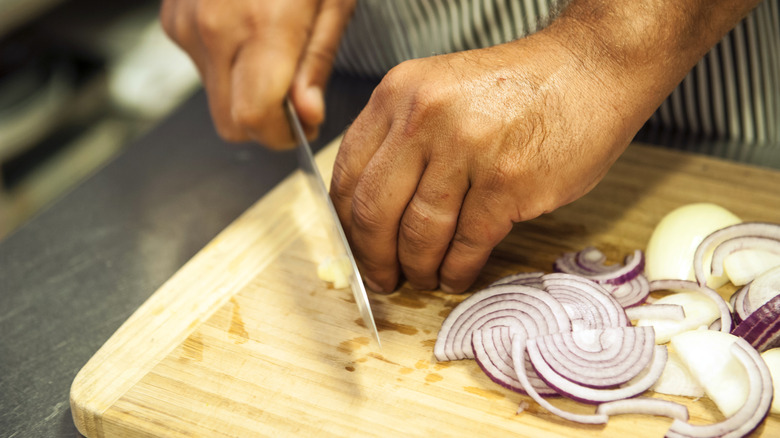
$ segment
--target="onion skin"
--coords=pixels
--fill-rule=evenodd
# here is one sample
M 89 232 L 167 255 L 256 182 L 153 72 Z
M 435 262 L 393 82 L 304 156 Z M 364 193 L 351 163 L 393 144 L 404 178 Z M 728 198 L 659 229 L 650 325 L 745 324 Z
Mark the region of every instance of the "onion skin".
M 732 331 L 733 335 L 743 338 L 752 346 L 757 350 L 761 352 L 780 346 L 780 295 L 777 295 L 751 314 Z

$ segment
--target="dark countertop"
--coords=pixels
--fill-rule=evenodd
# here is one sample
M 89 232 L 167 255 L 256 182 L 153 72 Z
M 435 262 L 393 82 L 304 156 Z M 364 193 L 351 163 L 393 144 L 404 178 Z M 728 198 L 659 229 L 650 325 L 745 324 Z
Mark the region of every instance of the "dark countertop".
M 114 332 L 160 286 L 225 227 L 296 167 L 295 153 L 276 153 L 254 145 L 227 145 L 217 137 L 211 123 L 204 96 L 201 91 L 147 135 L 130 145 L 119 157 L 0 243 L 0 435 L 4 437 L 73 437 L 78 435 L 72 421 L 68 398 L 70 384 L 78 371 Z M 328 113 L 321 139 L 312 145 L 318 149 L 342 132 L 366 102 L 375 83 L 336 75 L 328 88 Z M 735 157 L 726 148 L 723 156 L 780 168 L 780 148 L 763 148 Z M 688 144 L 686 149 L 706 154 L 718 148 Z
M 0 436 L 10 438 L 79 436 L 72 421 L 68 398 L 70 385 L 77 372 L 125 320 L 175 272 L 232 221 L 298 166 L 293 152 L 278 153 L 253 145 L 228 145 L 218 138 L 213 128 L 202 91 L 144 137 L 132 144 L 117 158 L 0 243 Z M 341 133 L 366 102 L 375 83 L 335 76 L 327 93 L 328 111 L 320 139 L 311 145 L 317 150 Z

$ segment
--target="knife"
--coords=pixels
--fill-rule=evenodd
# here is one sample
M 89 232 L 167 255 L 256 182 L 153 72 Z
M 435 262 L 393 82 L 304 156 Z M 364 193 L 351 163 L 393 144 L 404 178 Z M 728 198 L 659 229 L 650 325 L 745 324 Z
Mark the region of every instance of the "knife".
M 332 228 L 330 235 L 336 255 L 344 256 L 348 259 L 351 270 L 349 277 L 349 283 L 360 314 L 365 325 L 372 333 L 377 345 L 381 348 L 378 332 L 370 306 L 369 299 L 353 254 L 351 250 L 343 228 L 323 179 L 315 162 L 312 150 L 307 140 L 298 116 L 289 98 L 286 98 L 284 107 L 294 138 L 297 143 L 297 155 L 299 164 L 307 180 L 312 191 L 317 198 L 324 201 L 330 213 Z

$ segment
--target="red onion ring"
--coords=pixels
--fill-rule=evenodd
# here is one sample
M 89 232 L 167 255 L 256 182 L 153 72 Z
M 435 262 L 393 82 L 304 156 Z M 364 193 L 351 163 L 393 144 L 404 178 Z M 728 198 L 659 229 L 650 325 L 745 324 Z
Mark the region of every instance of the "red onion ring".
M 780 255 L 780 240 L 776 240 L 768 237 L 743 236 L 737 237 L 724 241 L 717 246 L 713 252 L 711 263 L 711 270 L 713 275 L 718 276 L 723 275 L 724 264 L 725 258 L 734 253 L 745 250 L 760 250 Z
M 705 285 L 707 276 L 704 266 L 704 257 L 709 251 L 713 251 L 713 259 L 718 246 L 724 242 L 731 239 L 743 237 L 758 237 L 764 239 L 770 239 L 776 241 L 780 241 L 780 224 L 760 222 L 745 222 L 722 228 L 705 237 L 698 246 L 694 254 L 694 274 L 697 282 L 701 285 Z M 714 275 L 722 275 L 723 269 L 722 259 L 717 265 L 713 261 L 709 269 L 710 273 Z M 768 244 L 763 239 L 761 245 Z
M 596 413 L 605 414 L 609 416 L 624 414 L 641 414 L 663 416 L 687 422 L 689 419 L 689 413 L 686 406 L 678 403 L 666 400 L 643 397 L 612 401 L 603 403 L 598 406 Z
M 721 331 L 727 333 L 731 332 L 732 322 L 731 313 L 725 301 L 716 291 L 710 288 L 705 285 L 701 285 L 695 282 L 686 280 L 655 280 L 650 282 L 650 292 L 660 290 L 673 290 L 680 289 L 700 292 L 714 301 L 720 310 L 721 318 Z
M 542 287 L 541 279 L 544 274 L 543 272 L 528 272 L 522 273 L 510 274 L 495 281 L 488 286 L 489 287 L 506 284 L 524 285 L 541 289 Z
M 628 326 L 630 323 L 622 307 L 604 287 L 593 281 L 583 277 L 564 273 L 546 274 L 543 278 L 544 289 L 553 296 L 562 301 L 567 312 L 572 320 L 582 320 L 584 325 L 577 328 L 594 328 Z
M 620 327 L 586 331 L 559 333 L 541 336 L 532 339 L 536 344 L 541 357 L 551 369 L 565 378 L 580 385 L 596 388 L 605 388 L 626 383 L 646 368 L 652 359 L 655 342 L 655 335 L 652 327 Z M 529 340 L 528 349 L 533 344 Z
M 563 410 L 553 405 L 538 393 L 530 383 L 523 364 L 524 362 L 524 353 L 526 350 L 526 338 L 517 335 L 512 341 L 512 345 L 511 352 L 517 374 L 518 380 L 522 385 L 528 395 L 532 397 L 538 404 L 552 413 L 570 421 L 586 424 L 605 424 L 608 420 L 608 416 L 604 414 L 578 414 Z
M 707 425 L 694 425 L 678 419 L 674 420 L 666 436 L 672 438 L 705 438 L 718 437 L 735 438 L 745 436 L 758 426 L 769 410 L 773 395 L 773 389 L 771 376 L 768 367 L 757 351 L 744 340 L 739 337 L 731 347 L 731 351 L 745 368 L 749 379 L 749 391 L 747 399 L 741 408 L 730 417 L 721 422 Z
M 505 284 L 487 288 L 475 293 L 455 307 L 443 322 L 434 347 L 434 357 L 440 361 L 456 360 L 475 357 L 471 346 L 473 330 L 498 325 L 523 325 L 526 332 L 532 335 L 571 330 L 571 324 L 564 308 L 554 297 L 544 291 L 529 286 Z
M 650 293 L 649 286 L 649 282 L 643 274 L 639 274 L 634 278 L 620 285 L 605 285 L 605 287 L 623 308 L 629 308 L 645 303 Z
M 593 247 L 588 247 L 580 251 L 565 253 L 554 262 L 554 271 L 582 276 L 597 282 L 615 285 L 619 285 L 631 280 L 644 271 L 645 262 L 644 254 L 641 250 L 637 250 L 632 254 L 627 256 L 624 261 L 624 265 L 605 265 L 606 258 L 602 252 Z
M 638 370 L 637 373 L 646 369 L 647 371 L 641 376 L 625 386 L 607 389 L 593 388 L 574 382 L 553 369 L 543 358 L 537 342 L 537 338 L 529 338 L 526 347 L 532 363 L 538 375 L 551 387 L 561 394 L 578 401 L 585 403 L 597 403 L 622 399 L 633 397 L 647 390 L 656 382 L 663 372 L 667 358 L 666 346 L 653 346 L 654 351 L 649 367 Z
M 780 296 L 779 294 L 760 307 L 735 327 L 731 334 L 745 339 L 749 344 L 760 352 L 776 347 L 780 346 Z
M 511 339 L 515 336 L 527 337 L 520 327 L 497 326 L 486 329 L 474 330 L 472 337 L 472 345 L 475 360 L 486 375 L 494 382 L 510 390 L 526 394 L 526 390 L 518 379 L 511 353 Z M 557 395 L 556 391 L 548 386 L 537 374 L 526 355 L 524 362 L 524 369 L 529 382 L 540 395 Z

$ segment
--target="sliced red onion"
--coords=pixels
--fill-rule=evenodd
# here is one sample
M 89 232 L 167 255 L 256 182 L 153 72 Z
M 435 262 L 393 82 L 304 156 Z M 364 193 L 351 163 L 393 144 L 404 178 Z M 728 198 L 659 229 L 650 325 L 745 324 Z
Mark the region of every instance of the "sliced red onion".
M 704 257 L 709 251 L 713 251 L 713 260 L 716 248 L 724 242 L 731 239 L 749 236 L 780 241 L 780 224 L 760 222 L 745 222 L 722 228 L 712 233 L 703 239 L 696 249 L 693 262 L 696 281 L 701 285 L 705 285 L 707 276 L 704 265 Z M 719 255 L 719 261 L 717 265 L 713 261 L 707 270 L 715 276 L 723 275 L 723 265 L 722 260 Z M 762 245 L 769 243 L 762 240 Z
M 606 258 L 602 252 L 593 247 L 588 247 L 576 253 L 565 253 L 554 262 L 554 271 L 583 276 L 597 282 L 615 285 L 619 285 L 633 279 L 644 270 L 645 259 L 642 250 L 637 250 L 625 258 L 624 265 L 605 265 Z
M 720 318 L 719 318 L 715 320 L 708 326 L 708 330 L 715 331 L 721 331 L 722 325 Z
M 754 312 L 752 313 L 733 330 L 732 334 L 745 339 L 749 344 L 760 352 L 776 347 L 780 346 L 780 294 L 770 300 Z
M 677 321 L 681 321 L 685 319 L 685 312 L 683 306 L 675 304 L 647 304 L 649 305 L 638 306 L 625 309 L 626 313 L 630 320 L 634 321 L 642 319 L 663 319 Z
M 488 286 L 489 287 L 506 284 L 524 285 L 541 289 L 542 287 L 541 279 L 544 274 L 543 272 L 526 272 L 524 273 L 518 273 L 505 276 L 495 281 Z
M 544 291 L 529 286 L 505 284 L 487 288 L 475 293 L 455 307 L 443 322 L 434 347 L 434 356 L 438 361 L 456 360 L 474 357 L 471 345 L 473 330 L 500 325 L 523 325 L 526 332 L 532 335 L 571 330 L 571 324 L 564 308 L 554 297 Z
M 640 414 L 662 416 L 680 420 L 686 422 L 689 420 L 689 413 L 686 406 L 678 403 L 667 400 L 643 397 L 639 397 L 602 403 L 597 408 L 596 413 L 605 414 L 609 416 L 624 414 Z
M 750 284 L 750 287 L 746 292 L 744 308 L 747 313 L 751 313 L 776 296 L 780 294 L 780 265 L 763 273 L 754 279 Z
M 676 290 L 680 289 L 685 290 L 697 291 L 702 293 L 714 301 L 720 310 L 721 318 L 721 331 L 726 333 L 730 332 L 732 325 L 731 313 L 725 300 L 714 290 L 705 285 L 701 285 L 695 282 L 686 280 L 655 280 L 650 282 L 650 291 L 665 290 Z
M 474 352 L 474 357 L 479 366 L 492 381 L 508 389 L 525 394 L 526 392 L 517 376 L 511 354 L 511 339 L 515 336 L 528 337 L 521 327 L 496 326 L 486 329 L 474 330 L 472 337 L 472 345 Z M 540 395 L 557 395 L 556 391 L 549 387 L 544 381 L 539 378 L 526 355 L 524 368 L 529 382 Z
M 730 298 L 731 303 L 737 318 L 737 322 L 743 321 L 752 313 L 747 307 L 747 303 L 746 299 L 748 292 L 750 288 L 750 282 L 733 294 Z
M 605 287 L 618 302 L 622 307 L 627 308 L 637 306 L 645 302 L 649 295 L 649 282 L 643 274 L 639 274 L 634 278 L 626 282 L 619 285 L 609 285 L 605 284 Z
M 620 327 L 595 330 L 587 330 L 546 335 L 533 338 L 541 357 L 553 371 L 565 378 L 580 385 L 596 388 L 605 388 L 623 384 L 637 376 L 652 361 L 655 342 L 655 335 L 652 327 Z M 527 347 L 530 352 L 531 340 Z
M 780 255 L 780 238 L 776 239 L 768 237 L 742 236 L 744 237 L 737 237 L 724 241 L 717 246 L 713 253 L 711 261 L 711 266 L 713 275 L 719 276 L 723 274 L 724 264 L 725 259 L 730 255 L 737 252 L 745 250 L 760 250 L 775 254 Z
M 731 351 L 734 355 L 746 369 L 749 381 L 749 391 L 747 399 L 741 408 L 731 416 L 718 423 L 706 425 L 694 425 L 678 419 L 674 420 L 666 436 L 672 438 L 709 438 L 713 437 L 736 438 L 745 436 L 758 426 L 769 411 L 773 395 L 772 379 L 768 367 L 757 351 L 742 339 L 737 339 L 731 347 Z
M 527 340 L 526 348 L 532 363 L 537 373 L 545 382 L 559 393 L 575 400 L 587 403 L 597 403 L 622 399 L 635 396 L 649 389 L 662 374 L 667 358 L 666 346 L 654 346 L 654 354 L 652 354 L 652 361 L 642 377 L 635 379 L 625 386 L 607 389 L 593 388 L 579 384 L 568 379 L 550 367 L 541 354 L 536 337 Z
M 602 285 L 581 276 L 563 273 L 546 274 L 542 279 L 545 290 L 562 303 L 572 321 L 574 329 L 587 329 L 609 327 L 629 326 L 629 321 L 622 307 Z
M 570 421 L 586 424 L 605 424 L 608 420 L 608 416 L 604 414 L 579 414 L 563 410 L 557 407 L 552 404 L 538 393 L 531 384 L 526 373 L 524 363 L 524 353 L 526 350 L 526 338 L 517 335 L 513 340 L 511 352 L 517 374 L 518 380 L 522 385 L 526 393 L 530 396 L 540 405 L 552 413 Z

